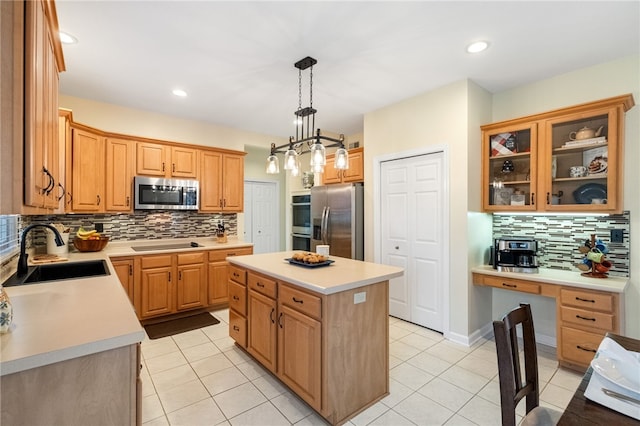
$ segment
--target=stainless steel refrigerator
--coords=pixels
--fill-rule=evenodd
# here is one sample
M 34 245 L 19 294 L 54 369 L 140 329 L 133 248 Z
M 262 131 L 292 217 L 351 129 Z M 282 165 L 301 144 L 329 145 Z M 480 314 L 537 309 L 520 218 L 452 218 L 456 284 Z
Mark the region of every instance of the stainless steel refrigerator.
M 330 255 L 360 260 L 364 260 L 364 237 L 363 186 L 360 182 L 353 184 L 341 184 L 311 187 L 311 220 L 312 224 L 311 251 L 316 252 L 316 245 L 330 245 Z

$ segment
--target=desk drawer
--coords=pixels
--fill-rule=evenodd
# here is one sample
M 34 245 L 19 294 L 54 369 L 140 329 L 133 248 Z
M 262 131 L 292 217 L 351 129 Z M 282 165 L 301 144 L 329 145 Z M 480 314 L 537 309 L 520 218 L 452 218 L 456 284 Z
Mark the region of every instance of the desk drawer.
M 593 292 L 577 289 L 572 289 L 562 288 L 560 292 L 560 301 L 562 305 L 572 306 L 592 310 L 596 310 L 608 312 L 613 312 L 614 308 L 614 296 L 609 293 Z
M 228 265 L 229 278 L 232 280 L 240 284 L 245 285 L 246 285 L 246 274 L 247 276 L 246 270 L 243 269 L 233 265 Z
M 248 271 L 248 278 L 247 276 L 248 284 L 249 288 L 253 290 L 269 297 L 275 300 L 277 293 L 277 285 L 276 281 L 254 273 Z
M 562 358 L 567 361 L 573 362 L 587 367 L 593 358 L 600 344 L 604 337 L 604 333 L 600 334 L 596 333 L 587 332 L 567 327 L 561 327 L 562 339 Z
M 535 294 L 540 294 L 540 284 L 530 281 L 506 278 L 491 276 L 484 276 L 483 281 L 485 285 L 508 290 L 523 292 Z
M 614 331 L 615 316 L 611 314 L 586 310 L 564 306 L 561 306 L 561 317 L 563 324 L 567 325 L 567 323 L 575 324 L 583 327 L 596 328 L 605 331 Z
M 245 286 L 238 284 L 230 280 L 228 284 L 229 298 L 229 307 L 245 317 L 246 315 L 246 307 L 247 291 Z
M 247 322 L 246 318 L 240 315 L 233 310 L 229 310 L 229 335 L 242 347 L 246 348 L 247 344 L 247 333 L 246 326 Z
M 280 303 L 300 312 L 317 319 L 321 319 L 321 298 L 315 295 L 310 294 L 282 284 L 280 287 L 279 299 Z

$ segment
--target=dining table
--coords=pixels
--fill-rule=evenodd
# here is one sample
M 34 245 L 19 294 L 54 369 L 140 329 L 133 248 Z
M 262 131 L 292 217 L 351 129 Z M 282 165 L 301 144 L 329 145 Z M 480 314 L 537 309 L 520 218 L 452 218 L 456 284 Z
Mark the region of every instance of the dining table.
M 585 393 L 593 372 L 592 367 L 589 367 L 585 373 L 581 382 L 570 401 L 558 423 L 559 426 L 583 425 L 633 425 L 637 426 L 640 425 L 640 421 L 593 401 L 586 398 Z M 607 332 L 606 337 L 610 338 L 619 344 L 625 349 L 636 352 L 640 352 L 640 340 Z

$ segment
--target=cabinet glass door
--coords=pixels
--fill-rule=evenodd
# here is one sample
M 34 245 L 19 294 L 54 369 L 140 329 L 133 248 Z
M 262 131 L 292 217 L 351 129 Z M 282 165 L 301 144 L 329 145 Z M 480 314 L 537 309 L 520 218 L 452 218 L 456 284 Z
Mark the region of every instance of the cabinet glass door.
M 485 210 L 494 211 L 504 211 L 535 210 L 535 193 L 536 171 L 536 125 L 530 123 L 519 128 L 507 127 L 483 132 L 483 141 L 484 157 L 489 160 L 483 162 L 483 202 Z
M 618 162 L 617 141 L 619 137 L 617 128 L 616 109 L 604 109 L 575 114 L 547 121 L 545 128 L 546 155 L 541 157 L 549 164 L 544 165 L 545 173 L 545 196 L 546 210 L 569 210 L 574 211 L 578 208 L 585 211 L 605 211 L 615 209 L 617 202 L 616 191 L 609 190 L 616 187 L 617 175 L 616 165 Z

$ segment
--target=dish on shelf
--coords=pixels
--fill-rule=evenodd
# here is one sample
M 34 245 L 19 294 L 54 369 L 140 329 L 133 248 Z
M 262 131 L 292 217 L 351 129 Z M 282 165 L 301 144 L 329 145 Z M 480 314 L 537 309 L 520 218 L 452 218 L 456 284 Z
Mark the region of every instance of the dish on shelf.
M 607 188 L 605 185 L 596 183 L 588 183 L 583 185 L 576 189 L 573 193 L 574 198 L 578 204 L 591 204 L 593 199 L 607 199 Z
M 589 163 L 588 167 L 588 171 L 589 175 L 603 173 L 607 171 L 607 166 L 608 166 L 606 157 L 596 157 Z
M 333 260 L 327 260 L 322 262 L 314 263 L 306 263 L 303 261 L 295 260 L 291 258 L 286 258 L 285 260 L 289 262 L 290 264 L 307 267 L 312 268 L 326 266 L 330 265 L 336 261 Z

